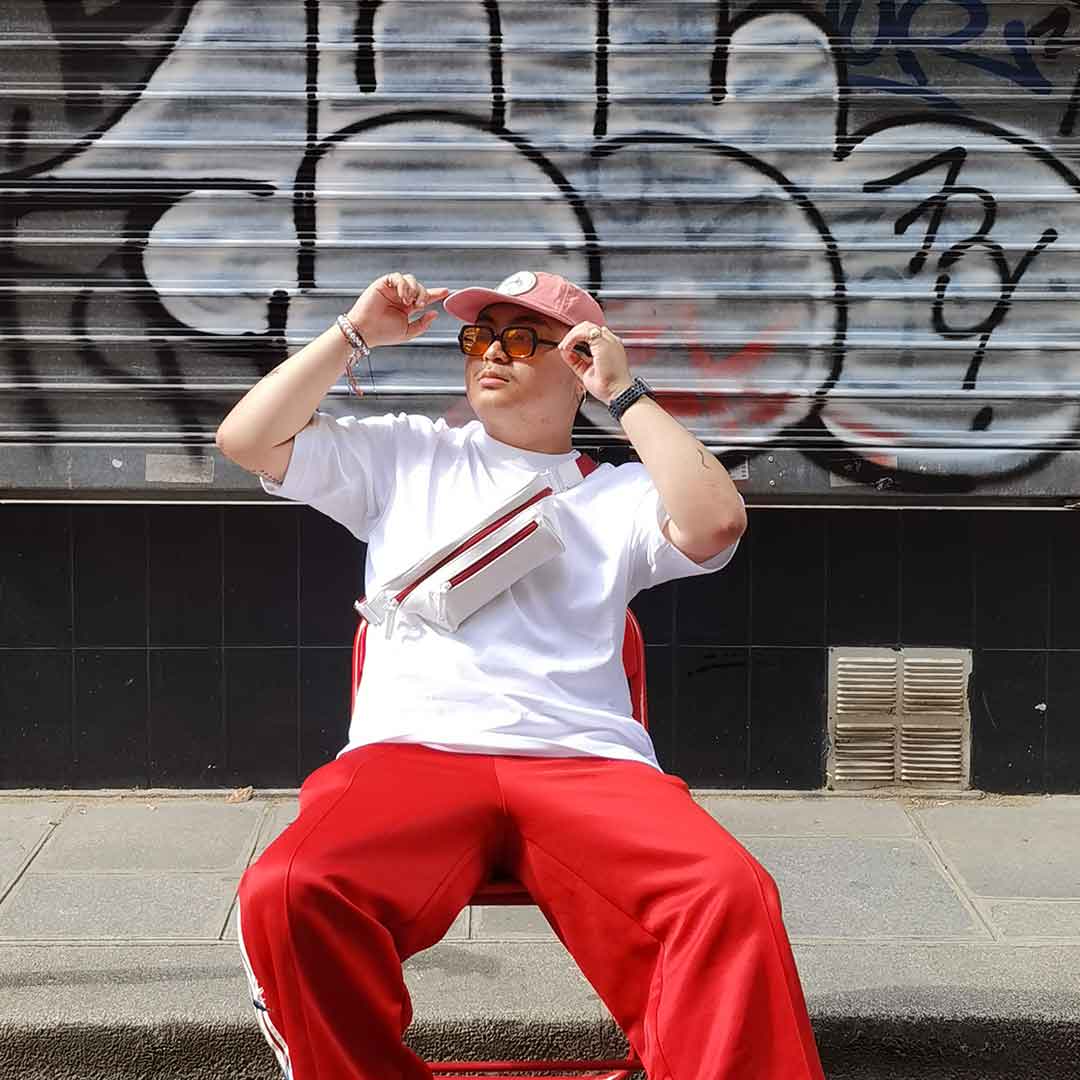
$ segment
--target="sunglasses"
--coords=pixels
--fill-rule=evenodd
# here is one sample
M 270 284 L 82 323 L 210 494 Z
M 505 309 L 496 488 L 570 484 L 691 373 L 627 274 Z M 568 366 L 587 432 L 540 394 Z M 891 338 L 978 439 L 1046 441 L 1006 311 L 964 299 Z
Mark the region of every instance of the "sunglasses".
M 540 338 L 533 328 L 522 326 L 508 326 L 497 334 L 490 326 L 476 324 L 466 324 L 459 331 L 458 340 L 461 351 L 467 356 L 482 356 L 497 338 L 507 356 L 518 359 L 532 358 L 539 344 L 557 348 L 559 342 Z M 584 343 L 578 343 L 573 349 L 582 355 L 591 358 L 591 352 Z

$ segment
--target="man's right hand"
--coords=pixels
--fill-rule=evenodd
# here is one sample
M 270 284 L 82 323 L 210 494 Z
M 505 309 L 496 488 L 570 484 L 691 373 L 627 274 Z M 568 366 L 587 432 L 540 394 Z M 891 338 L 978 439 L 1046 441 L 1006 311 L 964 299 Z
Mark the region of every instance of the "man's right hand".
M 426 331 L 437 317 L 437 311 L 424 312 L 415 322 L 409 318 L 431 304 L 445 299 L 451 293 L 448 288 L 427 289 L 411 274 L 393 272 L 384 275 L 372 282 L 356 301 L 348 313 L 348 318 L 358 330 L 369 347 L 397 344 L 414 338 Z

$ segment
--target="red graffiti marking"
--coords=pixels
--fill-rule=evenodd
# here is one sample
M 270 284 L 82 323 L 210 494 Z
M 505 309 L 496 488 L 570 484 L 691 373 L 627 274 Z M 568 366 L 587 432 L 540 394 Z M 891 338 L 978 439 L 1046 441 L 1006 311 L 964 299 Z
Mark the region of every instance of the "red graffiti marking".
M 752 406 L 747 416 L 748 424 L 763 425 L 770 423 L 778 418 L 785 412 L 788 405 L 793 399 L 792 395 L 788 393 L 779 393 Z
M 750 402 L 744 402 L 723 394 L 682 391 L 665 395 L 665 403 L 675 415 L 687 420 L 706 417 L 723 432 L 734 433 L 748 426 L 759 427 L 773 423 L 786 412 L 794 398 L 790 391 L 781 391 Z M 775 334 L 790 329 L 790 324 L 777 324 L 765 328 L 761 337 L 742 346 L 733 352 L 719 356 L 698 340 L 692 330 L 688 336 L 687 353 L 693 374 L 697 380 L 744 378 L 759 369 L 775 351 Z M 622 335 L 626 343 L 643 342 L 635 350 L 635 365 L 657 358 L 662 346 L 656 340 L 674 325 L 685 328 L 699 327 L 706 323 L 698 301 L 686 301 L 672 308 L 670 324 L 642 325 Z
M 680 392 L 665 395 L 665 401 L 673 413 L 685 417 L 698 417 L 707 414 L 716 414 L 727 410 L 727 404 L 721 399 L 709 399 L 703 395 Z
M 715 357 L 707 350 L 700 346 L 692 346 L 690 350 L 690 359 L 699 370 L 708 371 L 722 366 L 725 374 L 737 374 L 744 375 L 752 371 L 767 359 L 773 353 L 773 341 L 757 340 L 747 344 L 735 352 L 719 359 Z M 766 333 L 770 334 L 779 328 L 768 328 Z

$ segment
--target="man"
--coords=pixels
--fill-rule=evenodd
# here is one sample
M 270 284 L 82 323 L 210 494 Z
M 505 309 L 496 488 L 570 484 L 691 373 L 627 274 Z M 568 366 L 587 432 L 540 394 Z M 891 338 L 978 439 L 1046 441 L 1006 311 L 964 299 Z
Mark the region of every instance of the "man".
M 774 882 L 759 864 L 691 797 L 685 781 L 660 770 L 647 732 L 633 719 L 620 655 L 626 604 L 639 591 L 668 580 L 720 570 L 730 559 L 746 524 L 742 501 L 722 465 L 631 376 L 624 348 L 592 296 L 557 275 L 521 270 L 493 289 L 427 289 L 410 274 L 390 273 L 370 285 L 348 314 L 349 326 L 331 328 L 251 389 L 219 428 L 218 445 L 231 458 L 260 474 L 266 491 L 313 505 L 366 541 L 368 591 L 452 539 L 538 473 L 578 459 L 570 444 L 573 419 L 586 392 L 609 404 L 642 461 L 599 468 L 553 499 L 567 550 L 519 579 L 450 633 L 414 620 L 371 634 L 347 746 L 302 784 L 299 816 L 246 872 L 239 888 L 239 938 L 260 1022 L 286 1076 L 299 1080 L 428 1079 L 431 1070 L 401 1042 L 413 1014 L 400 964 L 440 940 L 479 886 L 496 871 L 521 880 L 639 1054 L 652 1080 L 819 1080 L 823 1077 Z M 333 419 L 314 410 L 338 375 L 355 334 L 370 348 L 414 338 L 430 327 L 437 301 L 462 322 L 466 394 L 478 419 L 458 428 L 413 415 Z

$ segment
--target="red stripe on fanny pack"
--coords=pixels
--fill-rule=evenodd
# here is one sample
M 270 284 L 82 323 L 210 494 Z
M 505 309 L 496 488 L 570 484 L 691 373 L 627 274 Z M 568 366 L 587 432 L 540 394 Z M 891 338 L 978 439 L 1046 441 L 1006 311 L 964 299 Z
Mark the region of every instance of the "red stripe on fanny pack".
M 478 572 L 500 555 L 536 530 L 539 526 L 537 522 L 533 521 L 513 535 L 502 542 L 495 548 L 480 559 L 449 579 L 449 587 L 454 587 Z
M 461 544 L 428 571 L 415 581 L 411 583 L 395 597 L 395 601 L 399 603 L 405 599 L 411 591 L 448 562 L 462 553 L 518 514 L 541 499 L 553 493 L 551 488 L 545 488 L 523 503 L 505 514 L 491 524 L 480 530 Z

